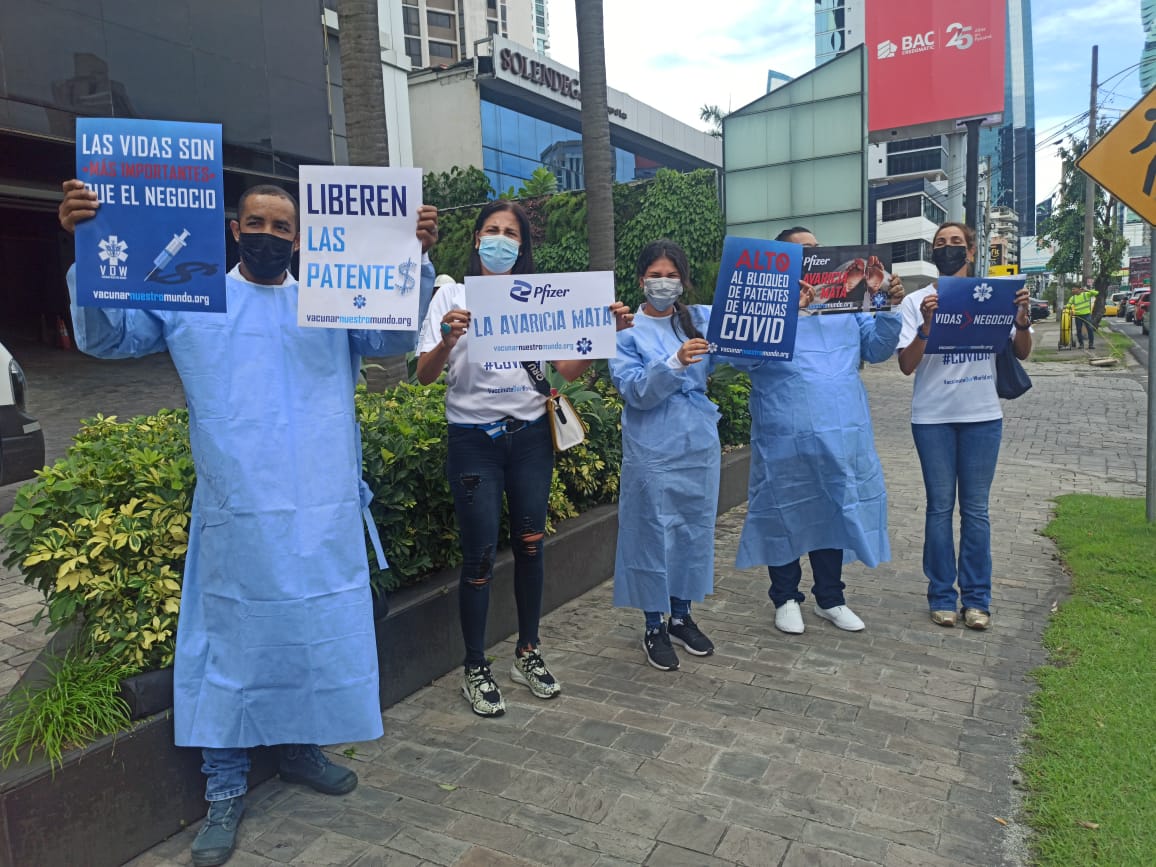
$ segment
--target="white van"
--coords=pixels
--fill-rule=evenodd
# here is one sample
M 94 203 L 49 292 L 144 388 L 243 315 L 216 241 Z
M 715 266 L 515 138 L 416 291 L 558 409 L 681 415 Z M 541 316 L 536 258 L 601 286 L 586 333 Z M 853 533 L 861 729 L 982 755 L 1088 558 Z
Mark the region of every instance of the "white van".
M 40 422 L 26 413 L 27 386 L 24 372 L 4 346 L 0 343 L 0 486 L 32 478 L 35 471 L 44 467 L 45 450 L 43 433 Z

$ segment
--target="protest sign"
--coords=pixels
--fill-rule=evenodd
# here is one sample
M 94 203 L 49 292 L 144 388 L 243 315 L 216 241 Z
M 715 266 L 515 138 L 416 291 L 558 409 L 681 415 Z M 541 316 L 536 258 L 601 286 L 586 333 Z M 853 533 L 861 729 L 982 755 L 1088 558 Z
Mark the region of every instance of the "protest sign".
M 801 279 L 811 285 L 815 291 L 815 301 L 806 308 L 809 312 L 822 314 L 868 312 L 890 309 L 889 286 L 891 266 L 889 248 L 869 246 L 840 246 L 836 247 L 806 247 L 803 252 Z
M 741 356 L 790 361 L 793 354 L 799 302 L 799 279 L 803 247 L 797 244 L 727 236 L 724 241 L 723 254 L 707 336 L 711 352 L 723 356 Z
M 93 218 L 78 223 L 75 230 L 77 303 L 82 306 L 221 312 L 225 310 L 225 231 L 220 125 L 118 118 L 78 118 L 76 126 L 76 177 L 97 193 L 100 206 Z
M 377 330 L 416 330 L 418 326 L 422 252 L 416 232 L 422 197 L 421 169 L 409 168 L 335 166 L 300 166 L 301 225 L 298 324 L 304 326 Z
M 466 344 L 470 363 L 539 360 L 585 360 L 611 358 L 616 355 L 616 322 L 609 308 L 615 293 L 613 272 L 591 272 L 465 277 L 466 306 L 472 315 Z
M 926 354 L 967 352 L 992 353 L 1001 351 L 1010 337 L 1016 313 L 1015 295 L 1024 284 L 1024 278 L 973 278 L 941 277 L 937 283 L 938 302 L 925 349 Z

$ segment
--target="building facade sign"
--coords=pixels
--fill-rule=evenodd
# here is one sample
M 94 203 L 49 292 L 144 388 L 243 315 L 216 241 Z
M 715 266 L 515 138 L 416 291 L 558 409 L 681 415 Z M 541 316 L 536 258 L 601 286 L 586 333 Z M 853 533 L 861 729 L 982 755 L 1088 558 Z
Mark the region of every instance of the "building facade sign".
M 525 87 L 532 85 L 536 91 L 555 100 L 571 106 L 581 104 L 581 90 L 578 72 L 561 65 L 544 55 L 533 52 L 518 44 L 496 35 L 492 37 L 494 70 L 495 77 Z M 611 88 L 607 88 L 608 115 L 623 121 L 627 120 L 629 114 L 621 106 L 626 104 L 625 95 Z

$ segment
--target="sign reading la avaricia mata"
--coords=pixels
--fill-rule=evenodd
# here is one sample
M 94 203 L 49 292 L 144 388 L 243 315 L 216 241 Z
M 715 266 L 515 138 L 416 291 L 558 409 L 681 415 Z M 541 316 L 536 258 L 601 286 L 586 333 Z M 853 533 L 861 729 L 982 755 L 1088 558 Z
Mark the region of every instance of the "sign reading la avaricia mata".
M 707 336 L 711 352 L 723 357 L 740 356 L 778 360 L 791 360 L 793 353 L 798 314 L 799 288 L 803 247 L 793 243 L 727 236 L 724 241 L 723 254 Z

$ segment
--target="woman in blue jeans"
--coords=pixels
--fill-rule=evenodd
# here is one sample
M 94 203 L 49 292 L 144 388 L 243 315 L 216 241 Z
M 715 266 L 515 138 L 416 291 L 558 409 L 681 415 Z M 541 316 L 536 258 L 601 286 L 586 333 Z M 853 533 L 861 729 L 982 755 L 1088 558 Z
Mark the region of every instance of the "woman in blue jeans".
M 994 355 L 975 360 L 973 353 L 924 354 L 938 301 L 935 284 L 906 297 L 902 306 L 903 328 L 899 342 L 899 364 L 904 375 L 916 374 L 912 405 L 912 430 L 921 465 L 927 498 L 923 568 L 929 582 L 928 599 L 932 622 L 945 627 L 954 627 L 960 601 L 964 625 L 982 631 L 990 626 L 992 564 L 988 508 L 989 494 L 996 467 L 1002 431 L 1002 409 L 996 392 Z M 950 221 L 939 226 L 933 240 L 932 258 L 941 276 L 966 276 L 975 257 L 976 241 L 972 228 Z M 1025 287 L 1016 294 L 1017 309 L 1013 329 L 1014 353 L 1024 360 L 1031 352 L 1029 292 Z M 961 519 L 960 549 L 957 560 L 954 543 L 953 514 L 957 493 Z
M 459 591 L 460 620 L 466 650 L 463 693 L 476 715 L 500 716 L 506 707 L 485 655 L 489 593 L 497 547 L 504 494 L 509 513 L 511 542 L 515 561 L 514 588 L 518 617 L 518 642 L 510 674 L 513 681 L 527 686 L 536 697 L 549 700 L 560 693 L 560 684 L 547 667 L 540 652 L 538 631 L 544 579 L 543 545 L 553 468 L 553 448 L 543 395 L 537 389 L 531 373 L 520 362 L 470 363 L 466 345 L 470 318 L 463 284 L 444 285 L 433 298 L 419 339 L 417 379 L 429 385 L 445 370 L 448 432 L 447 472 L 453 496 L 463 558 Z M 534 273 L 529 221 L 522 207 L 501 199 L 483 206 L 476 221 L 468 277 Z M 590 366 L 591 361 L 553 361 L 555 369 L 567 380 L 574 380 Z M 630 325 L 629 309 L 617 302 L 610 306 L 620 328 Z M 534 361 L 539 370 L 546 361 Z

